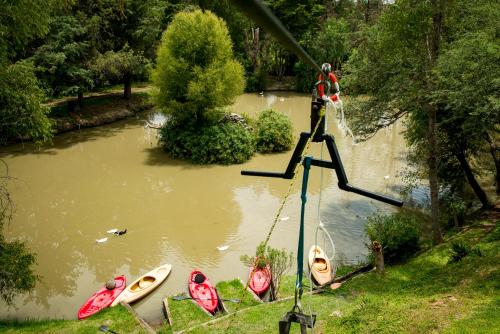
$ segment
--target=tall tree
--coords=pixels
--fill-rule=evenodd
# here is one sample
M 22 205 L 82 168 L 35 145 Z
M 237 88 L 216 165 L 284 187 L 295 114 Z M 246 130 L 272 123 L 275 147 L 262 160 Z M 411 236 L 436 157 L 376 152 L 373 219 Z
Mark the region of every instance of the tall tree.
M 243 91 L 243 68 L 234 58 L 229 33 L 224 21 L 207 11 L 196 10 L 192 12 L 182 12 L 177 14 L 163 35 L 161 44 L 158 50 L 157 65 L 153 72 L 153 82 L 156 88 L 155 97 L 156 103 L 176 119 L 182 122 L 194 122 L 203 123 L 217 110 L 232 103 L 237 95 Z
M 478 153 L 482 146 L 494 144 L 496 125 L 500 123 L 500 70 L 497 64 L 500 62 L 500 48 L 494 37 L 484 32 L 478 33 L 467 33 L 459 39 L 451 43 L 443 53 L 435 70 L 436 78 L 436 85 L 433 95 L 440 112 L 438 119 L 440 128 L 446 136 L 451 150 L 459 162 L 465 176 L 471 187 L 484 207 L 490 206 L 490 201 L 486 193 L 479 184 L 469 163 L 468 158 Z M 494 163 L 498 165 L 498 161 L 493 154 Z M 498 188 L 498 166 L 496 171 Z
M 32 59 L 36 66 L 38 76 L 44 83 L 46 88 L 52 96 L 66 96 L 77 95 L 79 105 L 83 107 L 83 94 L 92 88 L 94 84 L 92 73 L 89 68 L 89 64 L 91 57 L 91 41 L 89 36 L 87 27 L 81 22 L 84 17 L 78 18 L 74 16 L 64 15 L 55 18 L 44 44 L 37 49 Z
M 433 88 L 432 71 L 439 56 L 444 0 L 419 1 L 409 0 L 402 0 L 389 5 L 374 26 L 367 28 L 366 38 L 351 58 L 348 70 L 347 86 L 352 93 L 366 93 L 373 97 L 369 101 L 375 126 L 385 126 L 405 114 L 410 114 L 407 137 L 410 144 L 425 147 L 427 172 L 429 182 L 431 202 L 431 219 L 434 243 L 438 243 L 442 240 L 439 223 L 438 180 L 436 118 L 437 110 L 431 99 L 431 93 Z
M 97 58 L 92 66 L 93 70 L 96 71 L 101 80 L 115 82 L 121 82 L 124 86 L 124 93 L 123 97 L 127 100 L 131 98 L 131 88 L 132 80 L 145 77 L 146 75 L 148 62 L 141 52 L 135 52 L 126 46 L 123 49 L 117 52 L 109 51 Z

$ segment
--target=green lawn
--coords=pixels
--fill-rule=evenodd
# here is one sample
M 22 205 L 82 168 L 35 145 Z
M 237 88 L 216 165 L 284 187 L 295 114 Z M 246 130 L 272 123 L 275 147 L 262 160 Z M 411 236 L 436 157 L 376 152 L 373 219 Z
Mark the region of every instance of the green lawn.
M 12 334 L 17 333 L 66 334 L 92 334 L 99 333 L 99 326 L 106 325 L 109 329 L 118 333 L 124 333 L 139 334 L 146 333 L 129 312 L 121 306 L 117 306 L 112 308 L 108 308 L 87 319 L 81 320 L 58 320 L 36 321 L 12 322 L 0 322 L 0 333 Z

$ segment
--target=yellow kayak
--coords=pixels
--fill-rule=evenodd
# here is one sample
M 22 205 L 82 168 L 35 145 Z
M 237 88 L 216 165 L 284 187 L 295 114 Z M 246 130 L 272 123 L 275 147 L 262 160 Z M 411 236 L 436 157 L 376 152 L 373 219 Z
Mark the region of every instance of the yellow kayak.
M 155 289 L 166 279 L 170 272 L 172 267 L 170 264 L 166 264 L 156 268 L 140 277 L 127 286 L 123 292 L 114 300 L 111 306 L 115 306 L 121 302 L 127 303 L 131 303 L 145 296 L 151 292 Z
M 323 285 L 327 283 L 332 280 L 332 268 L 329 260 L 324 251 L 317 245 L 313 245 L 310 249 L 308 254 L 309 260 L 309 268 L 314 279 L 318 285 Z

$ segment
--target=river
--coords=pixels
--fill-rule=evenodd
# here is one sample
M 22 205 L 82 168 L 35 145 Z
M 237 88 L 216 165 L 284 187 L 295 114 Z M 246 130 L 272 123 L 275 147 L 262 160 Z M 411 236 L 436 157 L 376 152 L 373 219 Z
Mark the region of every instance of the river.
M 290 184 L 289 180 L 241 176 L 241 169 L 284 172 L 292 151 L 278 154 L 257 155 L 244 164 L 228 166 L 200 166 L 169 158 L 157 146 L 154 130 L 143 128 L 145 115 L 108 125 L 59 135 L 51 145 L 38 149 L 31 144 L 17 145 L 1 148 L 0 158 L 8 164 L 10 176 L 16 178 L 8 184 L 16 210 L 10 225 L 5 226 L 5 235 L 9 240 L 20 239 L 37 255 L 36 273 L 42 278 L 32 294 L 17 297 L 15 309 L 0 303 L 0 318 L 56 318 L 75 319 L 77 311 L 84 301 L 108 279 L 124 273 L 130 281 L 160 264 L 171 263 L 173 268 L 169 278 L 153 294 L 133 305 L 142 317 L 153 322 L 161 318 L 161 299 L 166 296 L 186 291 L 188 275 L 194 267 L 203 270 L 213 282 L 247 276 L 248 270 L 239 260 L 241 254 L 253 254 L 258 243 L 265 239 L 281 201 Z M 338 189 L 334 171 L 312 167 L 306 212 L 305 248 L 310 248 L 318 221 L 318 204 L 321 219 L 334 239 L 338 259 L 347 262 L 360 261 L 366 254 L 363 227 L 369 214 L 391 210 L 388 206 Z M 334 134 L 350 182 L 354 185 L 389 195 L 402 183 L 397 174 L 405 164 L 405 147 L 400 123 L 381 131 L 367 142 L 353 145 L 352 140 L 341 133 L 334 118 L 329 117 L 328 132 Z M 267 93 L 262 96 L 251 94 L 240 95 L 233 108 L 235 112 L 255 115 L 258 111 L 271 107 L 289 116 L 293 122 L 297 139 L 300 132 L 309 131 L 310 96 L 288 93 Z M 300 191 L 301 179 L 300 174 L 291 195 L 270 241 L 271 246 L 296 251 L 300 213 Z M 127 229 L 127 233 L 121 236 L 107 235 L 106 231 L 113 228 Z M 321 144 L 312 144 L 309 155 L 321 157 Z M 96 239 L 106 238 L 108 242 L 96 243 Z M 225 251 L 218 250 L 219 246 L 229 246 Z M 327 157 L 326 146 L 323 150 L 323 158 Z

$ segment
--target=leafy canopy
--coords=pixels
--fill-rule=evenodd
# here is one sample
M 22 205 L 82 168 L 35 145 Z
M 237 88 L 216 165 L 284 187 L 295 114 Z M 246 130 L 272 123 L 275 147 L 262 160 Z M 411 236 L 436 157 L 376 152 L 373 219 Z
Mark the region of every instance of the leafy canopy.
M 120 82 L 127 78 L 139 78 L 146 75 L 148 62 L 141 52 L 135 52 L 126 45 L 122 50 L 116 52 L 114 51 L 108 51 L 104 54 L 98 56 L 92 67 L 93 69 L 100 77 L 104 81 L 108 80 L 112 82 Z
M 157 105 L 178 120 L 195 120 L 202 122 L 210 118 L 211 112 L 234 102 L 235 97 L 243 92 L 244 83 L 242 65 L 233 58 L 232 44 L 225 22 L 208 11 L 195 10 L 195 11 L 178 13 L 163 34 L 157 57 L 157 65 L 152 74 L 153 83 L 156 88 L 155 99 Z
M 30 138 L 36 141 L 44 141 L 49 140 L 52 136 L 51 123 L 47 116 L 49 112 L 49 108 L 41 104 L 45 98 L 44 92 L 39 86 L 39 82 L 35 76 L 33 66 L 27 62 L 19 62 L 14 64 L 5 66 L 0 66 L 0 144 L 4 144 L 12 140 L 16 140 L 20 138 L 26 139 Z

